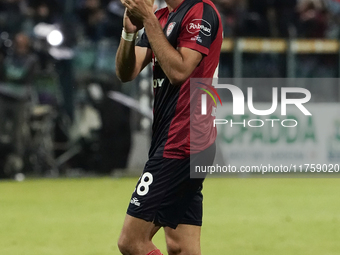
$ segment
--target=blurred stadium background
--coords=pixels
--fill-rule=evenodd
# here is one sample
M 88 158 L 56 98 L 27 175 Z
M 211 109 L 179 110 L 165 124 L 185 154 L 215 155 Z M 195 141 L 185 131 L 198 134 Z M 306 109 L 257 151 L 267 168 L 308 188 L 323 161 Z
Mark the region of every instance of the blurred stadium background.
M 0 179 L 4 179 L 0 184 L 0 254 L 119 254 L 115 245 L 131 193 L 147 158 L 151 132 L 152 84 L 150 66 L 143 71 L 135 81 L 122 85 L 115 75 L 115 55 L 120 39 L 124 9 L 118 0 L 0 0 Z M 210 179 L 205 182 L 205 224 L 202 235 L 203 254 L 339 254 L 339 186 L 336 179 Z M 225 78 L 272 78 L 327 79 L 328 85 L 316 82 L 307 85 L 313 96 L 312 103 L 331 103 L 338 108 L 340 100 L 340 0 L 213 0 L 221 13 L 224 29 L 224 40 L 220 59 L 219 76 Z M 338 116 L 332 117 L 331 152 L 331 162 L 340 163 L 340 111 Z M 270 102 L 271 93 L 255 93 L 255 101 Z M 156 237 L 156 241 L 165 253 L 163 235 Z M 158 6 L 163 7 L 165 2 L 156 0 Z

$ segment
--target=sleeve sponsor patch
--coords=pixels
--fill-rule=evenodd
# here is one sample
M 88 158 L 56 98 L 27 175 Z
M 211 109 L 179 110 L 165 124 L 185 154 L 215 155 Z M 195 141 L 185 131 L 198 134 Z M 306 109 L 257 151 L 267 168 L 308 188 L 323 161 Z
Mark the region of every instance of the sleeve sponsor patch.
M 203 19 L 193 19 L 192 21 L 187 24 L 186 28 L 189 33 L 194 34 L 198 34 L 200 31 L 203 35 L 207 36 L 211 36 L 211 24 L 205 20 Z

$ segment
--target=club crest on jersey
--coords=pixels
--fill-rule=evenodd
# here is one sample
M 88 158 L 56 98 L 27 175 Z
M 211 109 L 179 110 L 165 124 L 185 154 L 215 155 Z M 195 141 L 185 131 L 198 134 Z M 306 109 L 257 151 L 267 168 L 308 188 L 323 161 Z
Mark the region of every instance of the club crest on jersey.
M 206 36 L 211 36 L 211 27 L 210 23 L 203 19 L 194 19 L 188 24 L 187 24 L 186 28 L 188 32 L 192 34 L 197 34 L 200 30 L 202 34 Z
M 168 38 L 169 34 L 170 35 L 173 30 L 174 26 L 175 28 L 176 22 L 172 22 L 168 25 L 167 30 L 166 34 Z

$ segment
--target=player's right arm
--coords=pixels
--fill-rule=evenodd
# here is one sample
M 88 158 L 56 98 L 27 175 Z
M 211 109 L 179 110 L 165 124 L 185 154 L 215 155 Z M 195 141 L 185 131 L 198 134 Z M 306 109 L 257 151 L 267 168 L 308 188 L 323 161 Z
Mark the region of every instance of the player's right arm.
M 152 52 L 150 48 L 144 47 L 135 46 L 135 40 L 131 41 L 127 41 L 121 38 L 120 44 L 117 51 L 116 56 L 116 73 L 118 78 L 123 82 L 127 82 L 133 80 L 143 69 L 147 64 L 151 62 Z M 142 23 L 131 16 L 127 10 L 125 10 L 124 19 L 124 26 L 123 28 L 126 33 L 135 33 L 143 27 Z

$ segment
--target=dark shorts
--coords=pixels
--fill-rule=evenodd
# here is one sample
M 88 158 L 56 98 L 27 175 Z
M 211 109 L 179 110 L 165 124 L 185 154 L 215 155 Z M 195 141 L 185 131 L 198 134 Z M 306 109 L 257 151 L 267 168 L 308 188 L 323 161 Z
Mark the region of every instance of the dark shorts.
M 175 229 L 178 224 L 185 224 L 202 226 L 202 206 L 203 196 L 201 192 L 204 178 L 194 179 L 190 179 L 190 165 L 212 165 L 214 159 L 216 148 L 214 144 L 204 151 L 193 155 L 189 158 L 181 159 L 173 159 L 161 157 L 153 157 L 148 160 L 145 166 L 142 176 L 138 181 L 135 190 L 132 195 L 131 200 L 127 212 L 128 215 L 154 223 L 159 226 L 167 226 Z

